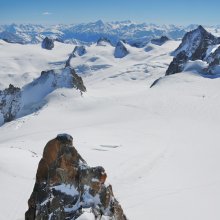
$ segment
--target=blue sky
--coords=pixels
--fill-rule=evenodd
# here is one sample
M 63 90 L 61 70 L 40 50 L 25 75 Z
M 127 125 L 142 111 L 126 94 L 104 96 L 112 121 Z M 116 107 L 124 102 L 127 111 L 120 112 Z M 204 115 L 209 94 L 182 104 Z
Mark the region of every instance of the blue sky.
M 6 1 L 0 0 L 0 24 L 9 23 L 28 23 L 51 24 L 65 23 L 66 24 L 84 22 L 95 21 L 100 19 L 104 21 L 127 20 L 131 20 L 139 22 L 155 23 L 160 24 L 220 24 L 220 15 L 219 11 L 220 5 L 220 0 L 211 0 L 207 1 L 201 0 L 184 0 L 180 1 L 176 0 L 4 0 Z

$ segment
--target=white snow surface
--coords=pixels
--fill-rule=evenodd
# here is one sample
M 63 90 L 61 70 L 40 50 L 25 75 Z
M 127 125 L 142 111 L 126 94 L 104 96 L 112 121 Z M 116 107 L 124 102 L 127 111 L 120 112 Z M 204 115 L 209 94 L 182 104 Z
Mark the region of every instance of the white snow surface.
M 54 42 L 55 46 L 52 50 L 46 50 L 41 48 L 41 44 L 31 45 L 26 45 L 6 43 L 6 42 L 0 39 L 0 61 L 1 59 L 0 66 L 0 89 L 6 88 L 9 84 L 13 84 L 14 86 L 21 87 L 30 82 L 34 79 L 38 77 L 40 72 L 43 71 L 53 69 L 58 69 L 65 66 L 65 62 L 70 54 L 73 50 L 75 46 L 73 45 L 65 44 L 57 42 Z
M 53 188 L 57 191 L 59 191 L 67 195 L 73 196 L 78 195 L 78 192 L 74 186 L 69 184 L 62 184 L 60 185 L 54 186 Z
M 209 46 L 207 52 L 206 53 L 206 57 L 203 59 L 207 59 L 209 55 L 215 52 L 216 50 L 220 45 L 220 44 L 216 44 L 218 45 L 213 45 Z
M 190 71 L 196 73 L 200 73 L 204 72 L 204 69 L 208 67 L 208 63 L 204 61 L 200 60 L 197 60 L 193 61 L 189 60 L 189 62 L 188 60 L 184 67 L 184 71 Z
M 204 78 L 189 71 L 163 78 L 157 85 L 150 89 L 152 82 L 163 75 L 172 59 L 170 54 L 181 42 L 169 41 L 161 46 L 151 45 L 152 49 L 146 53 L 145 48 L 139 49 L 130 47 L 128 55 L 122 59 L 114 59 L 114 48 L 110 46 L 100 47 L 93 45 L 87 48 L 87 53 L 81 57 L 71 59 L 71 65 L 77 69 L 81 65 L 87 65 L 87 71 L 82 71 L 87 92 L 83 97 L 74 89 L 61 88 L 53 92 L 46 97 L 47 105 L 37 112 L 8 123 L 0 127 L 0 219 L 15 220 L 24 220 L 24 214 L 27 209 L 27 202 L 34 185 L 37 166 L 42 154 L 45 144 L 60 133 L 67 133 L 73 136 L 74 145 L 90 166 L 103 166 L 108 174 L 107 182 L 112 184 L 114 193 L 121 204 L 129 220 L 149 219 L 154 220 L 220 220 L 219 206 L 220 202 L 220 154 L 219 141 L 220 119 L 220 78 L 212 79 Z M 56 55 L 55 50 L 49 51 L 42 50 L 47 53 L 42 60 L 38 58 L 32 60 L 33 65 L 46 67 L 45 60 L 53 56 L 58 62 L 66 57 Z M 8 54 L 7 62 L 8 68 L 13 68 L 14 63 L 21 71 L 16 73 L 16 78 L 21 79 L 22 84 L 22 64 L 11 59 L 12 54 Z M 38 53 L 39 48 L 35 45 L 28 45 L 29 50 L 23 45 L 18 46 L 25 49 L 20 51 L 21 60 L 25 57 L 27 53 Z M 63 54 L 67 54 L 74 49 L 62 45 Z M 93 219 L 92 213 L 85 213 L 80 219 Z M 2 58 L 4 51 L 9 51 L 12 46 L 4 44 L 5 49 L 0 52 Z M 29 69 L 31 77 L 35 77 L 36 70 L 35 66 L 33 71 Z M 1 77 L 1 83 L 8 83 L 7 78 Z M 13 77 L 14 82 L 18 81 Z M 0 69 L 2 75 L 2 65 Z

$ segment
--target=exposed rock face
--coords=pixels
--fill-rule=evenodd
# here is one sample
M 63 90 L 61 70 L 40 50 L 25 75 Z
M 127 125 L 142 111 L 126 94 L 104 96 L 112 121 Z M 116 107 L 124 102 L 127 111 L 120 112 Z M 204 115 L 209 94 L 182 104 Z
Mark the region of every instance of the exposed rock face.
M 75 46 L 74 51 L 73 49 L 73 54 L 80 56 L 84 56 L 82 55 L 86 54 L 87 51 L 86 50 L 85 46 Z
M 54 47 L 54 43 L 53 39 L 51 39 L 47 37 L 42 41 L 42 48 L 49 50 L 52 50 Z
M 208 32 L 200 25 L 198 28 L 185 34 L 185 35 L 183 38 L 182 42 L 179 47 L 175 50 L 174 54 L 176 55 L 182 51 L 185 51 L 187 56 L 190 58 L 188 59 L 195 60 L 199 59 L 201 60 L 205 57 L 208 46 L 217 44 L 220 42 L 219 38 L 218 38 L 214 36 L 210 33 Z
M 0 91 L 0 125 L 4 124 L 3 123 L 11 121 L 15 119 L 31 113 L 38 110 L 41 107 L 43 99 L 49 94 L 55 90 L 59 88 L 75 88 L 81 92 L 81 94 L 86 91 L 86 87 L 84 86 L 82 78 L 76 74 L 74 69 L 70 68 L 64 68 L 66 69 L 56 70 L 42 71 L 40 77 L 34 80 L 30 83 L 26 85 L 22 88 L 17 88 L 11 85 L 6 90 Z M 2 116 L 4 121 L 1 121 Z
M 61 134 L 54 139 L 48 142 L 44 149 L 43 156 L 39 163 L 39 164 L 36 176 L 36 182 L 32 193 L 28 202 L 29 209 L 25 214 L 25 220 L 45 220 L 49 219 L 60 220 L 73 220 L 84 215 L 85 209 L 89 209 L 93 218 L 91 219 L 127 220 L 120 205 L 113 195 L 112 187 L 104 184 L 107 176 L 103 167 L 89 167 L 85 161 L 75 148 L 72 143 L 73 140 L 71 136 L 66 134 Z
M 71 73 L 73 77 L 74 85 L 75 88 L 79 90 L 80 90 L 81 94 L 83 93 L 81 92 L 86 92 L 86 88 L 81 77 L 77 75 L 74 69 L 71 69 Z
M 161 36 L 160 38 L 154 39 L 151 40 L 151 43 L 157 45 L 161 46 L 162 45 L 168 41 L 170 39 L 166 36 Z
M 66 62 L 66 67 L 69 67 L 70 65 L 70 63 L 71 59 L 77 56 L 82 56 L 87 53 L 85 46 L 75 46 L 74 50 L 73 51 L 70 55 L 67 61 Z
M 169 75 L 177 73 L 182 71 L 183 69 L 184 62 L 185 60 L 185 64 L 188 60 L 196 61 L 194 60 L 205 60 L 208 48 L 211 46 L 215 45 L 220 43 L 220 39 L 214 36 L 210 33 L 205 30 L 202 26 L 199 26 L 198 28 L 185 34 L 181 44 L 180 45 L 174 52 L 174 58 L 165 74 Z
M 4 122 L 8 122 L 14 119 L 21 106 L 19 100 L 20 102 L 21 96 L 21 89 L 13 86 L 10 83 L 9 88 L 8 88 L 2 91 L 0 91 L 0 112 L 3 116 Z
M 188 59 L 188 57 L 185 52 L 186 51 L 182 51 L 175 57 L 174 57 L 173 61 L 171 63 L 168 68 L 166 72 L 166 75 L 171 75 L 177 73 L 182 72 L 183 68 L 184 70 L 184 65 L 185 65 Z
M 219 72 L 220 68 L 219 69 L 220 65 L 220 47 L 219 47 L 207 57 L 206 60 L 209 64 L 208 68 L 204 70 L 206 71 L 210 74 L 214 74 Z
M 128 55 L 129 53 L 129 52 L 126 47 L 122 41 L 119 41 L 116 46 L 115 49 L 114 54 L 115 58 L 122 58 Z
M 99 38 L 97 42 L 97 46 L 101 46 L 112 45 L 111 41 L 107 38 L 103 37 L 102 37 L 100 38 Z

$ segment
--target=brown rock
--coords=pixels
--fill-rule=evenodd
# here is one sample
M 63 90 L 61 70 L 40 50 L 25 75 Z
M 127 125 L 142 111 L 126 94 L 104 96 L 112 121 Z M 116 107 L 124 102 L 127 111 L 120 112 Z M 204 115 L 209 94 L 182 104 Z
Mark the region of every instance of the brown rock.
M 107 176 L 103 167 L 89 167 L 85 161 L 80 155 L 74 147 L 72 143 L 73 140 L 71 136 L 66 134 L 56 136 L 56 138 L 48 142 L 44 149 L 43 156 L 39 163 L 39 164 L 36 176 L 36 182 L 32 193 L 28 203 L 29 208 L 25 215 L 25 220 L 38 220 L 57 219 L 61 220 L 76 219 L 83 213 L 85 208 L 90 208 L 95 217 L 108 216 L 113 218 L 116 220 L 127 220 L 120 205 L 113 195 L 112 187 L 104 185 Z

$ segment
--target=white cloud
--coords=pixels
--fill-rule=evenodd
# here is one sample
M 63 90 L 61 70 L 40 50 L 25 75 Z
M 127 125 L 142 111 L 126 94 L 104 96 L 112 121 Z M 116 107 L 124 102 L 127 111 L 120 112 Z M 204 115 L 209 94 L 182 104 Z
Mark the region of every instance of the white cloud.
M 45 11 L 47 12 L 44 12 L 41 14 L 46 15 L 51 15 L 53 13 L 49 12 Z

